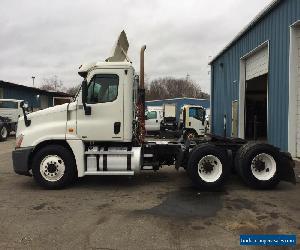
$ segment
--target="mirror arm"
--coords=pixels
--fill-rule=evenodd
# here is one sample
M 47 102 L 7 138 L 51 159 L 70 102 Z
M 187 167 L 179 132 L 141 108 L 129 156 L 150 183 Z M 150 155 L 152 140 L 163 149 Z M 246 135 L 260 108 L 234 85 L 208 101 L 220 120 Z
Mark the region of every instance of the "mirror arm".
M 22 111 L 23 113 L 25 126 L 28 127 L 31 125 L 31 120 L 28 119 L 24 105 L 24 102 L 22 102 L 21 105 Z

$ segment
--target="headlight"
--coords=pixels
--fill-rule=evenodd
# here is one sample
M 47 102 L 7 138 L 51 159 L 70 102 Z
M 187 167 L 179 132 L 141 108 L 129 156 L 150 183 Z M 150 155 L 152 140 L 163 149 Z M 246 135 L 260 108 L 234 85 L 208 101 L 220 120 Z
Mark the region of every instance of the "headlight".
M 16 143 L 15 147 L 18 148 L 20 148 L 23 140 L 23 136 L 24 138 L 23 134 L 20 134 L 16 139 Z

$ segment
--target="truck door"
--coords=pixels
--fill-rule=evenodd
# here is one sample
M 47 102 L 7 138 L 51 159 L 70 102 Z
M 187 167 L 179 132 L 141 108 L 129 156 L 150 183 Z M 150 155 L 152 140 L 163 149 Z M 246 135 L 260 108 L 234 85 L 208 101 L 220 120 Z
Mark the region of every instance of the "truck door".
M 147 114 L 146 126 L 146 130 L 151 131 L 156 131 L 160 130 L 160 125 L 159 121 L 158 116 L 159 115 L 157 111 L 148 111 Z
M 115 70 L 105 70 L 109 73 L 97 73 L 97 71 L 89 81 L 88 86 L 87 106 L 91 106 L 91 115 L 86 115 L 83 106 L 79 105 L 77 109 L 77 135 L 84 140 L 91 141 L 123 141 L 124 116 L 123 111 L 124 110 L 123 103 L 123 91 L 124 71 L 113 69 Z

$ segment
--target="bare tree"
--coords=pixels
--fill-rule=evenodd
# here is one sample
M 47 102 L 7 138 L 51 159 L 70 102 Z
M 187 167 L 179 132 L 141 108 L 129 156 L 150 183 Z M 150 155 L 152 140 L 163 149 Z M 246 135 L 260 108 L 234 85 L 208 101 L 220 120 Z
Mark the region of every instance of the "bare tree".
M 66 93 L 71 94 L 69 95 L 75 96 L 77 93 L 81 85 L 79 83 L 79 85 L 71 87 L 66 90 Z
M 193 98 L 201 98 L 205 99 L 210 97 L 207 93 L 202 92 L 201 87 L 192 80 L 188 78 L 181 78 L 165 77 L 163 78 L 159 78 L 154 80 L 149 84 L 146 85 L 146 99 L 149 100 L 161 99 L 174 98 L 186 97 Z
M 63 91 L 66 89 L 63 86 L 63 82 L 55 75 L 53 76 L 48 78 L 44 78 L 41 86 L 40 89 L 50 91 Z

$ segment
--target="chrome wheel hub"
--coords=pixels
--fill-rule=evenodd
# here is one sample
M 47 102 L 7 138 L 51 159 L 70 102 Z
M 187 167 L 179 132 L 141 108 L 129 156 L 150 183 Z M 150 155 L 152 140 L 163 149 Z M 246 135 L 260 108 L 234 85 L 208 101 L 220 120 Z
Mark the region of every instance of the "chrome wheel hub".
M 60 157 L 56 155 L 47 155 L 42 161 L 40 165 L 40 172 L 43 178 L 48 181 L 53 182 L 60 180 L 64 174 L 65 170 L 65 165 L 61 157 Z
M 221 177 L 222 173 L 222 164 L 218 157 L 217 157 L 213 155 L 207 155 L 200 159 L 200 160 L 198 164 L 198 173 L 202 180 L 206 182 L 215 182 Z
M 264 181 L 271 179 L 275 174 L 277 168 L 275 159 L 270 155 L 265 153 L 262 153 L 254 157 L 251 163 L 251 169 L 253 176 L 259 180 Z

